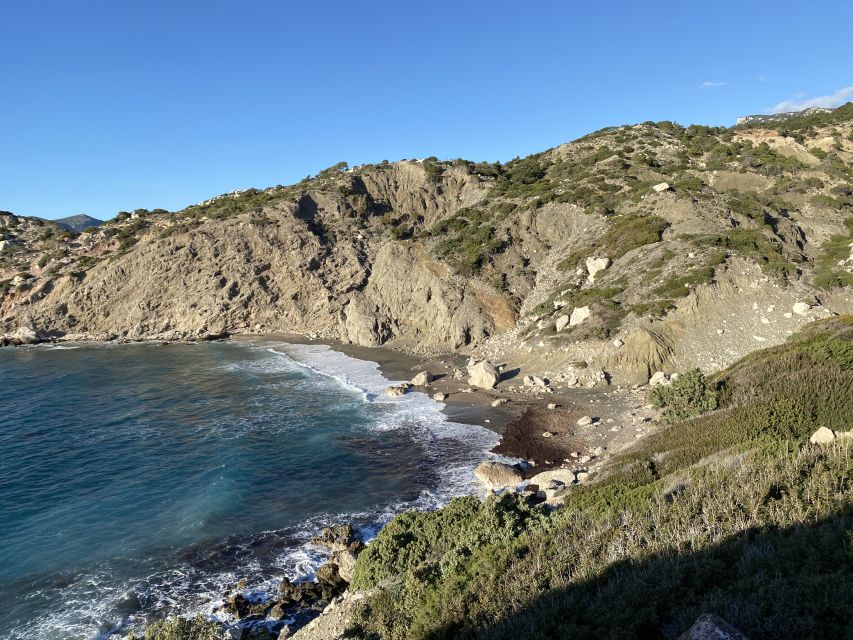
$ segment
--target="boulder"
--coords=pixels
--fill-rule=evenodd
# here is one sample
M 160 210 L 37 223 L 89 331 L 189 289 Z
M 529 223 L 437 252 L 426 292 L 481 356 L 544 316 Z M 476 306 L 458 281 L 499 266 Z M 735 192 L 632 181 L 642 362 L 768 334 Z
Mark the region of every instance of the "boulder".
M 596 274 L 606 269 L 610 266 L 610 259 L 605 257 L 590 257 L 586 259 L 586 268 L 589 275 L 588 275 L 590 282 L 594 281 Z
M 357 559 L 357 554 L 348 549 L 347 550 L 337 551 L 333 553 L 332 560 L 337 566 L 338 573 L 341 578 L 348 583 L 352 582 L 355 567 Z
M 795 313 L 801 316 L 805 316 L 808 314 L 812 307 L 810 304 L 803 302 L 798 302 L 793 305 L 792 310 Z
M 39 343 L 39 337 L 37 331 L 31 327 L 25 326 L 20 326 L 10 337 L 10 341 L 14 344 L 22 345 Z
M 496 386 L 500 377 L 496 367 L 490 362 L 486 360 L 477 361 L 472 359 L 467 366 L 467 370 L 469 377 L 468 384 L 475 387 L 490 389 Z
M 433 395 L 433 399 L 438 402 L 442 402 L 446 400 L 448 395 L 442 392 L 438 392 Z
M 662 182 L 653 186 L 652 189 L 655 193 L 661 193 L 670 190 L 671 186 L 666 182 Z
M 426 386 L 430 384 L 433 380 L 433 375 L 426 371 L 421 371 L 412 379 L 411 384 L 415 386 Z
M 522 482 L 522 475 L 517 469 L 509 465 L 498 462 L 483 462 L 475 468 L 474 473 L 478 480 L 491 489 L 496 489 L 513 488 Z
M 591 416 L 584 416 L 577 420 L 577 426 L 588 426 L 594 423 L 596 419 Z
M 746 636 L 730 625 L 723 619 L 713 614 L 703 614 L 696 621 L 692 627 L 678 638 L 678 640 L 747 640 Z
M 574 472 L 570 469 L 561 468 L 539 473 L 532 477 L 529 482 L 530 485 L 535 485 L 541 488 L 548 487 L 558 484 L 566 485 L 571 485 L 575 479 Z
M 555 328 L 557 332 L 561 331 L 568 325 L 569 321 L 569 316 L 564 314 L 558 317 L 555 324 Z
M 532 375 L 525 375 L 522 381 L 525 387 L 537 387 L 544 388 L 548 386 L 548 382 L 544 379 L 538 376 Z
M 314 538 L 312 542 L 317 545 L 323 546 L 333 551 L 341 551 L 349 549 L 357 543 L 357 539 L 355 530 L 352 526 L 348 525 L 338 525 L 324 528 L 318 537 Z
M 405 395 L 408 390 L 408 387 L 403 385 L 391 385 L 385 388 L 386 395 L 394 397 L 395 396 L 401 396 Z
M 830 444 L 836 439 L 836 434 L 831 430 L 822 426 L 810 436 L 810 443 L 823 445 Z
M 666 385 L 670 381 L 666 374 L 660 371 L 656 371 L 651 377 L 649 381 L 650 386 Z
M 591 316 L 591 312 L 588 305 L 582 307 L 578 307 L 573 310 L 570 317 L 569 324 L 571 326 L 576 326 L 581 324 L 587 320 Z

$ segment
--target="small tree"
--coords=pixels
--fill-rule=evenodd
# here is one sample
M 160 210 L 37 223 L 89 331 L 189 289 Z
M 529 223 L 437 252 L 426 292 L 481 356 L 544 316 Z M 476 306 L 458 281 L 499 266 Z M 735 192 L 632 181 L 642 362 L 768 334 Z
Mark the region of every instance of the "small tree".
M 708 384 L 704 375 L 699 369 L 695 368 L 679 376 L 670 385 L 656 387 L 651 391 L 650 398 L 654 406 L 665 408 L 664 417 L 673 422 L 686 419 L 716 409 L 718 405 L 717 394 Z

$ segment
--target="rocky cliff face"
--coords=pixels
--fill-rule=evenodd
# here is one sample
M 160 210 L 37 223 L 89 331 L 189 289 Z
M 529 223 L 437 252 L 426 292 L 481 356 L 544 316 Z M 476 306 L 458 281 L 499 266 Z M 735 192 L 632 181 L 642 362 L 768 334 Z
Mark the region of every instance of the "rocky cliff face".
M 79 235 L 42 221 L 0 213 L 0 331 L 11 335 L 21 327 L 34 328 L 42 337 L 114 339 L 190 339 L 234 333 L 299 332 L 366 345 L 385 345 L 417 352 L 455 350 L 488 356 L 576 384 L 643 381 L 654 371 L 696 366 L 720 368 L 749 350 L 779 342 L 809 318 L 851 310 L 853 205 L 853 108 L 797 118 L 791 131 L 753 128 L 713 129 L 658 123 L 608 129 L 537 155 L 502 165 L 431 159 L 328 170 L 297 185 L 230 193 L 175 213 L 139 211 L 121 215 L 97 229 Z

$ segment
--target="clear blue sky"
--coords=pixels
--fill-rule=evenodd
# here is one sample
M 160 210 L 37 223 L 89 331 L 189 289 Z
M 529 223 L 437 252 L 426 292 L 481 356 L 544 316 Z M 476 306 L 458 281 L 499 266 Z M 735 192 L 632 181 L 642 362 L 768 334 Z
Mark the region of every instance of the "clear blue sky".
M 37 2 L 3 2 L 0 8 L 0 209 L 51 218 L 84 212 L 102 218 L 140 207 L 176 209 L 231 189 L 291 183 L 342 160 L 352 164 L 428 156 L 502 161 L 544 149 L 605 126 L 666 118 L 683 123 L 731 124 L 738 115 L 768 111 L 780 104 L 832 103 L 853 100 L 853 2 L 569 2 L 432 0 L 427 2 L 149 0 L 71 1 L 41 0 Z

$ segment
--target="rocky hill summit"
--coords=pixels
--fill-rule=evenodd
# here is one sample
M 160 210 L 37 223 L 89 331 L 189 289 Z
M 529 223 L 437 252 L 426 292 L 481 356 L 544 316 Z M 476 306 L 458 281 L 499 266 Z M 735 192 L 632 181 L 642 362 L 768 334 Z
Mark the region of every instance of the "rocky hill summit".
M 651 122 L 605 129 L 552 149 L 502 164 L 431 158 L 349 167 L 343 162 L 295 185 L 231 192 L 177 212 L 137 210 L 78 234 L 43 220 L 0 213 L 0 332 L 12 343 L 35 339 L 188 340 L 242 333 L 292 332 L 420 353 L 459 351 L 546 375 L 556 383 L 584 386 L 644 382 L 655 372 L 688 368 L 719 369 L 757 348 L 776 344 L 810 320 L 853 309 L 853 103 L 834 110 L 724 129 Z

